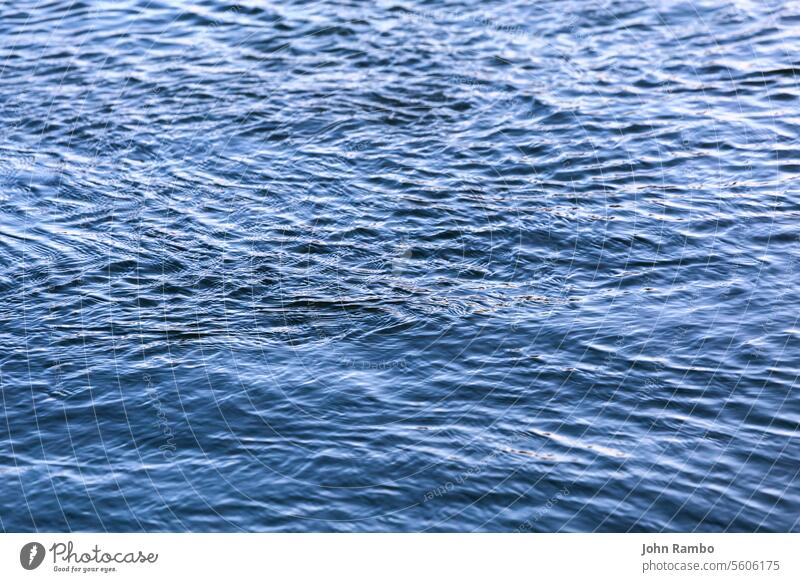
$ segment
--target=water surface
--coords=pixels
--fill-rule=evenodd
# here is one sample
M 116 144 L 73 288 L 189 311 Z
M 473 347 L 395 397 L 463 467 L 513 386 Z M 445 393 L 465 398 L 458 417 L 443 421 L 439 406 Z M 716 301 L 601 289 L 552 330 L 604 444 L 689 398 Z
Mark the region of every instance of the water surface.
M 126 0 L 118 2 L 18 1 L 0 5 L 0 529 L 15 531 L 798 531 L 800 514 L 798 222 L 800 218 L 800 3 L 786 1 L 558 1 L 198 2 Z

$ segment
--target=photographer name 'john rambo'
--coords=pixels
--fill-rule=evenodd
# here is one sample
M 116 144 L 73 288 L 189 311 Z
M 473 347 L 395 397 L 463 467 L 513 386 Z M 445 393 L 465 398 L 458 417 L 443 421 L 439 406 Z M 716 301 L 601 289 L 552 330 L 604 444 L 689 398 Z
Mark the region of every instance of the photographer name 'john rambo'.
M 714 547 L 711 545 L 705 545 L 701 543 L 694 545 L 684 545 L 677 543 L 673 543 L 670 548 L 670 544 L 642 544 L 642 549 L 641 556 L 656 554 L 670 554 L 710 554 L 714 552 Z

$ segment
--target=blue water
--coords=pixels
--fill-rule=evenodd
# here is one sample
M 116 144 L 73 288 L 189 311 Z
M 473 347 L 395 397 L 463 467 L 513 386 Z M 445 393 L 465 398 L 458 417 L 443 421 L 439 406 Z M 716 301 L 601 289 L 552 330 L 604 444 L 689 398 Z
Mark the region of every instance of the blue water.
M 0 13 L 0 530 L 18 531 L 800 531 L 799 279 L 800 235 L 800 3 L 793 1 L 390 1 L 202 2 L 5 1 Z

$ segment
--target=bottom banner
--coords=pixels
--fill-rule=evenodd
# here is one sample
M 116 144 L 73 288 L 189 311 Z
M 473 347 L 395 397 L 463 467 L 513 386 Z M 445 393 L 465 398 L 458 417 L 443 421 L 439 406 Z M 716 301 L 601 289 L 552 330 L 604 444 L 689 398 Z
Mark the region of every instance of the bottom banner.
M 262 576 L 266 579 L 367 581 L 386 580 L 475 580 L 540 579 L 544 577 L 563 576 L 623 580 L 671 579 L 682 580 L 800 580 L 797 564 L 798 534 L 5 534 L 0 536 L 0 580 L 98 579 L 123 580 L 161 579 L 192 576 L 215 577 Z

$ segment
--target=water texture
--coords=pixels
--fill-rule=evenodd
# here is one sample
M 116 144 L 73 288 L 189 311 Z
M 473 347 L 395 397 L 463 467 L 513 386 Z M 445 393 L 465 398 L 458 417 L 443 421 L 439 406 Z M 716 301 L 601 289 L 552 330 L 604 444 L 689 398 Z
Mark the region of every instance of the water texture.
M 219 2 L 2 1 L 0 14 L 0 530 L 28 531 L 800 531 L 799 277 L 800 165 L 800 2 L 786 1 L 365 1 Z

